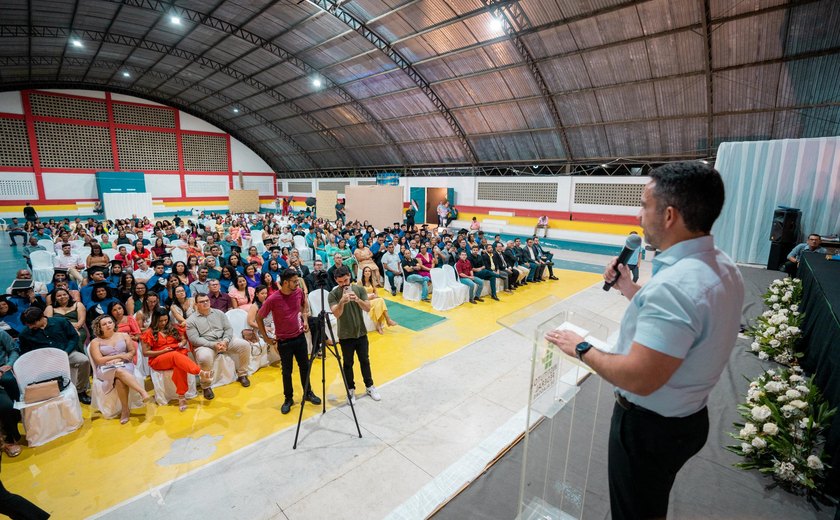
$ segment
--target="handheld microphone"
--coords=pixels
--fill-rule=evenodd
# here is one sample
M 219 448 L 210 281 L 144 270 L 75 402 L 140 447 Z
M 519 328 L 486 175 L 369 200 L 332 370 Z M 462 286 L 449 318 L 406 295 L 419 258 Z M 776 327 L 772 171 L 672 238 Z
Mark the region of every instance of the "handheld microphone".
M 627 237 L 624 247 L 617 259 L 617 264 L 621 264 L 626 265 L 632 254 L 637 248 L 641 246 L 642 240 L 640 236 L 636 234 L 632 234 Z M 612 282 L 605 282 L 603 286 L 603 291 L 609 291 L 610 289 L 616 282 L 621 275 L 620 271 L 616 268 L 615 270 L 616 276 Z

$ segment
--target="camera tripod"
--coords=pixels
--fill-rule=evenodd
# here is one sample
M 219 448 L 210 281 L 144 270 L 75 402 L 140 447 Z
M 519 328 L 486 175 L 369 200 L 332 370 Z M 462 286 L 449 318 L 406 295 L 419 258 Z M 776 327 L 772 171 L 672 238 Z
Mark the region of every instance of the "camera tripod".
M 325 298 L 326 290 L 321 290 L 321 310 L 318 315 L 315 327 L 311 332 L 313 341 L 313 348 L 309 358 L 309 365 L 305 380 L 304 397 L 301 402 L 293 449 L 297 447 L 303 412 L 307 401 L 305 397 L 311 389 L 311 374 L 314 361 L 317 357 L 321 357 L 322 393 L 322 413 L 326 413 L 326 379 L 325 370 L 327 353 L 330 353 L 337 362 L 347 398 L 360 439 L 362 436 L 353 401 L 351 400 L 346 378 L 343 370 L 341 357 L 329 317 L 326 311 Z

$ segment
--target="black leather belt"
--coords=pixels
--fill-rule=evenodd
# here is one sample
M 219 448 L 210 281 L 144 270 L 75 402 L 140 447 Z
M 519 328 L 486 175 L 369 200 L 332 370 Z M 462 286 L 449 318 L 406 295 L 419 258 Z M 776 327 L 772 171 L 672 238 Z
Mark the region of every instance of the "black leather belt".
M 616 401 L 624 410 L 631 411 L 638 411 L 659 416 L 662 416 L 655 412 L 640 406 L 629 401 L 622 395 L 616 390 L 614 393 Z

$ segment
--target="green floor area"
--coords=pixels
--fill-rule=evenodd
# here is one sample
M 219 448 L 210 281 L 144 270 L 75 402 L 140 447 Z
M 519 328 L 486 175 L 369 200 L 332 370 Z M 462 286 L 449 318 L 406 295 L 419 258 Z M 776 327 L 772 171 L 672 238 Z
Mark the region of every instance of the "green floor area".
M 389 299 L 387 303 L 388 312 L 392 319 L 404 327 L 414 331 L 420 331 L 432 326 L 446 319 L 446 318 L 416 309 Z

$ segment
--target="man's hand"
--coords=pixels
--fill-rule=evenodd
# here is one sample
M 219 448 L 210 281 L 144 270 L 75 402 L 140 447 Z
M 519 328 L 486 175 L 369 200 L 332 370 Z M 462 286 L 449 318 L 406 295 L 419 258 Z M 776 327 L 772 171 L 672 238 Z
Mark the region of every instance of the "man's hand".
M 11 370 L 13 368 L 9 365 L 3 365 L 1 366 L 0 367 L 0 373 L 5 373 Z
M 584 341 L 583 337 L 573 332 L 566 330 L 557 331 L 557 330 L 546 332 L 545 338 L 548 342 L 553 344 L 560 348 L 563 353 L 576 358 L 576 345 Z
M 618 264 L 616 256 L 607 266 L 603 275 L 605 282 L 611 283 L 615 281 L 613 287 L 619 291 L 630 300 L 641 287 L 632 282 L 632 274 L 629 268 L 624 264 Z M 621 276 L 616 280 L 616 269 L 620 272 Z
M 228 344 L 222 340 L 215 345 L 216 350 L 218 353 L 222 353 L 226 352 Z
M 302 317 L 303 325 L 303 331 L 305 332 L 309 332 L 310 328 L 309 327 L 308 318 L 305 316 Z

